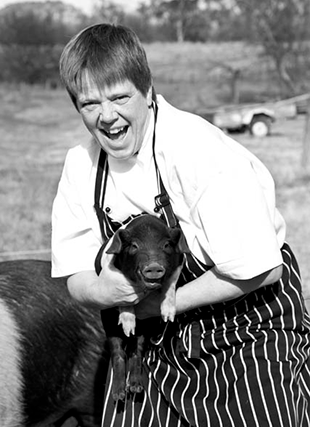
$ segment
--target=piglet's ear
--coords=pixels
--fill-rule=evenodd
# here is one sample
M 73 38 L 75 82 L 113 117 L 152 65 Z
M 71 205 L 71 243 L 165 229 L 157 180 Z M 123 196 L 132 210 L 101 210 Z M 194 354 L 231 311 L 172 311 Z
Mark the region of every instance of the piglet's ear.
M 190 253 L 189 247 L 188 246 L 184 235 L 181 229 L 179 228 L 174 228 L 170 230 L 171 237 L 174 242 L 176 242 L 177 246 L 176 247 L 178 252 L 181 253 Z
M 106 253 L 109 254 L 118 254 L 120 253 L 122 249 L 122 245 L 121 234 L 122 230 L 118 230 L 114 235 L 112 238 L 112 241 L 110 246 L 107 250 Z

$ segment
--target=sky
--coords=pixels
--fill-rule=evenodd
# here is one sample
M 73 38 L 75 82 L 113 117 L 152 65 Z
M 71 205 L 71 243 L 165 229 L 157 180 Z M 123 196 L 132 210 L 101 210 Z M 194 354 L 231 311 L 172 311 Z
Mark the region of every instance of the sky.
M 78 8 L 82 9 L 84 12 L 89 13 L 91 12 L 93 6 L 97 0 L 60 0 L 64 3 L 68 3 L 73 5 Z M 121 6 L 123 6 L 126 11 L 131 11 L 135 9 L 139 4 L 145 2 L 145 0 L 111 0 L 115 3 Z M 27 1 L 27 0 L 0 0 L 0 8 L 13 3 L 19 3 L 17 2 Z M 45 1 L 43 0 L 28 0 L 30 1 Z M 53 1 L 57 1 L 55 0 L 50 0 Z

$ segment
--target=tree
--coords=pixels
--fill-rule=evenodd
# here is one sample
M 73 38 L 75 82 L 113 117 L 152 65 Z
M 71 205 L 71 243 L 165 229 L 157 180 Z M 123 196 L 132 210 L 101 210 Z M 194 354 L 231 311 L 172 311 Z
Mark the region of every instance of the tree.
M 199 0 L 150 0 L 150 9 L 155 17 L 160 20 L 167 23 L 174 28 L 177 42 L 182 42 L 185 40 L 187 28 L 190 27 L 193 16 L 197 13 Z
M 86 25 L 87 19 L 79 10 L 70 5 L 66 5 L 60 1 L 54 2 L 36 3 L 32 2 L 18 3 L 10 5 L 0 11 L 0 44 L 16 44 L 20 46 L 31 45 L 49 45 L 64 44 L 68 39 L 72 35 L 79 29 Z
M 111 0 L 98 0 L 94 8 L 94 11 L 93 16 L 96 17 L 97 23 L 98 21 L 98 17 L 101 22 L 104 22 L 118 24 L 123 22 L 125 14 L 122 8 Z
M 138 36 L 142 43 L 149 43 L 160 40 L 162 36 L 164 41 L 167 40 L 165 31 L 161 28 L 159 28 L 156 24 L 152 22 L 152 19 L 153 18 L 140 12 L 136 13 L 131 13 L 125 14 L 122 20 L 120 23 L 132 29 Z
M 22 82 L 31 84 L 38 83 L 57 85 L 59 81 L 58 76 L 58 62 L 62 47 L 77 30 L 85 26 L 86 20 L 85 16 L 74 7 L 66 5 L 61 2 L 34 3 L 28 2 L 9 5 L 0 11 L 0 80 L 11 82 Z
M 309 39 L 310 31 L 310 0 L 231 0 L 234 2 L 235 12 L 241 16 L 243 16 L 244 26 L 247 32 L 249 40 L 259 43 L 264 49 L 266 55 L 270 57 L 274 64 L 280 85 L 282 95 L 293 95 L 297 90 L 298 82 L 305 68 L 304 58 L 306 58 L 305 53 L 308 47 L 305 41 Z
M 160 40 L 163 35 L 163 40 L 166 40 L 165 36 L 166 36 L 165 32 L 162 32 L 154 22 L 153 17 L 148 6 L 144 3 L 139 6 L 137 12 L 125 13 L 122 7 L 117 4 L 112 0 L 97 0 L 91 19 L 94 23 L 98 23 L 98 19 L 102 22 L 125 25 L 135 31 L 142 42 L 151 42 L 155 40 Z
M 28 11 L 24 14 L 19 14 L 14 10 L 13 10 L 5 16 L 5 19 L 1 20 L 0 33 L 0 44 L 7 45 L 16 44 L 22 46 L 37 45 L 35 46 L 44 45 L 54 45 L 58 43 L 65 31 L 64 27 L 60 23 L 54 24 L 50 15 L 49 15 L 40 20 L 33 11 Z
M 240 40 L 244 39 L 243 21 L 240 14 L 236 13 L 236 7 L 232 1 L 228 0 L 203 0 L 204 12 L 208 19 L 207 23 L 209 30 L 209 40 L 220 41 L 225 41 Z

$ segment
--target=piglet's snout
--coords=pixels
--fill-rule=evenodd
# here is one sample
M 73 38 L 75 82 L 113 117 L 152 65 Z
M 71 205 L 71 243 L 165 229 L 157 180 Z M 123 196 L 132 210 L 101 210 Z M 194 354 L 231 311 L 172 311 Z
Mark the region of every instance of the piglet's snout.
M 156 262 L 152 262 L 147 265 L 143 267 L 142 272 L 143 276 L 148 280 L 158 280 L 162 278 L 165 274 L 166 270 L 163 266 Z

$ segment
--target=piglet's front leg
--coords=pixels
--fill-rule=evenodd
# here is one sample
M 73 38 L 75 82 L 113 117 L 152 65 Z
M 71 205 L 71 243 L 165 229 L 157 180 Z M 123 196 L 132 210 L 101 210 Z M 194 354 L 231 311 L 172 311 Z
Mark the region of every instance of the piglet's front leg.
M 169 279 L 163 284 L 161 293 L 162 295 L 161 305 L 160 308 L 162 317 L 165 322 L 169 321 L 173 322 L 176 314 L 176 285 L 182 269 L 182 264 L 175 271 Z
M 124 332 L 127 337 L 130 337 L 130 334 L 135 335 L 136 319 L 134 308 L 133 306 L 128 306 L 124 307 L 119 307 L 119 324 L 121 324 Z

